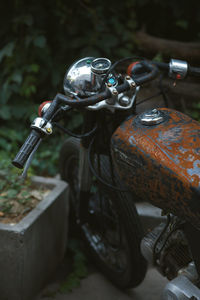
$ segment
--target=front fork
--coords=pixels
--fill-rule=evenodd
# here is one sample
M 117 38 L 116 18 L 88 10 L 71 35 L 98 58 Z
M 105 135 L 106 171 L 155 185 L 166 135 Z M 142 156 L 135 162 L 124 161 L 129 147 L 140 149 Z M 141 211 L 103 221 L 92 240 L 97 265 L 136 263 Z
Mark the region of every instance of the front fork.
M 89 145 L 91 141 L 91 137 L 86 137 L 88 138 L 81 138 L 79 157 L 78 181 L 79 191 L 79 202 L 77 214 L 78 220 L 79 223 L 82 224 L 86 223 L 88 219 L 89 209 L 89 200 L 91 195 L 90 190 L 91 192 L 92 178 L 92 174 L 90 170 L 88 156 L 88 151 Z M 93 127 L 94 123 L 93 119 L 94 117 L 94 113 L 88 112 L 87 112 L 85 116 L 84 127 L 83 131 L 86 132 L 90 131 Z
M 92 180 L 91 177 L 91 172 L 89 167 L 88 156 L 88 149 L 86 148 L 81 144 L 80 146 L 79 159 L 79 172 L 78 176 L 79 186 L 79 191 L 81 191 L 86 192 L 90 190 Z
M 89 167 L 88 156 L 88 149 L 86 148 L 81 144 L 80 148 L 79 159 L 79 172 L 78 176 L 79 192 L 79 202 L 77 215 L 79 224 L 83 224 L 86 223 L 88 219 L 89 209 L 90 189 L 91 189 L 92 181 L 92 175 Z
M 77 215 L 80 224 L 83 224 L 87 222 L 89 218 L 89 207 L 91 195 L 91 189 L 93 182 L 93 175 L 90 169 L 88 152 L 90 143 L 92 142 L 93 136 L 88 136 L 81 139 L 81 142 L 79 156 L 79 170 L 78 174 L 79 194 L 79 202 Z M 101 123 L 102 120 L 101 115 L 88 111 L 85 116 L 84 128 L 84 132 L 90 132 L 99 118 Z M 103 146 L 101 150 L 98 148 L 103 145 L 98 145 L 94 144 L 96 145 L 95 150 L 96 155 L 96 150 L 101 152 L 100 153 L 105 150 Z M 103 141 L 105 137 L 98 134 L 97 141 Z M 99 155 L 97 155 L 97 159 L 99 159 Z

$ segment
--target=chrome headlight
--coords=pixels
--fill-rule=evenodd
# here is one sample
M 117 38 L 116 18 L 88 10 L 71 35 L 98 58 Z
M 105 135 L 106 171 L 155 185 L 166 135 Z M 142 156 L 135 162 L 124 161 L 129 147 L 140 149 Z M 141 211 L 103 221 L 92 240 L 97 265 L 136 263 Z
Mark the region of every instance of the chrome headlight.
M 66 95 L 73 96 L 73 95 L 83 97 L 88 97 L 98 92 L 101 85 L 103 79 L 108 69 L 110 68 L 111 64 L 110 60 L 103 58 L 86 57 L 74 63 L 68 70 L 65 75 L 64 82 L 64 90 Z

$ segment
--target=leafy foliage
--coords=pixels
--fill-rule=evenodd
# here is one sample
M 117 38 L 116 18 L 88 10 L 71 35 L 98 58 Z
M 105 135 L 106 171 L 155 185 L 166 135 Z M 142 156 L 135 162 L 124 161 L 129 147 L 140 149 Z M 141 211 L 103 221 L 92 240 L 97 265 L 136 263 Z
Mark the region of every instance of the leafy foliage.
M 72 272 L 68 275 L 66 279 L 61 285 L 59 290 L 61 293 L 70 292 L 75 288 L 79 286 L 80 284 L 81 279 L 87 277 L 88 273 L 87 265 L 87 261 L 85 256 L 80 249 L 80 245 L 78 240 L 72 239 L 70 239 L 68 245 L 68 249 L 73 255 L 73 268 Z
M 193 0 L 189 1 L 173 0 L 164 1 L 156 0 L 137 0 L 137 21 L 139 27 L 145 26 L 145 29 L 151 34 L 158 36 L 176 40 L 187 41 L 192 41 L 199 40 L 200 26 L 200 2 Z
M 187 109 L 187 114 L 189 115 L 194 119 L 200 122 L 200 102 L 195 102 L 191 105 L 190 109 Z
M 0 148 L 8 158 L 13 157 L 29 132 L 29 125 L 37 112 L 37 106 L 42 101 L 52 99 L 57 92 L 62 90 L 63 77 L 67 67 L 76 59 L 86 56 L 97 56 L 108 57 L 114 60 L 126 56 L 131 56 L 138 52 L 137 43 L 134 37 L 135 30 L 145 26 L 147 31 L 156 35 L 185 40 L 199 40 L 200 4 L 193 0 L 186 2 L 181 1 L 135 0 L 114 1 L 110 0 L 109 4 L 105 1 L 79 0 L 71 1 L 57 0 L 41 1 L 10 0 L 0 3 L 0 68 Z M 38 153 L 43 153 L 34 161 L 34 167 L 39 169 L 43 172 L 55 173 L 55 166 L 61 137 L 54 135 L 48 145 L 40 148 Z M 76 129 L 79 118 L 70 113 L 65 124 Z M 41 158 L 48 160 L 48 167 L 45 168 Z
M 0 186 L 0 212 L 7 213 L 9 213 L 12 208 L 13 204 L 12 200 L 16 198 L 20 192 L 20 196 L 19 200 L 21 204 L 25 204 L 29 200 L 30 196 L 29 194 L 29 190 L 31 190 L 31 183 L 32 182 L 28 181 L 25 183 L 21 180 L 19 179 L 19 175 L 16 170 L 12 169 L 10 165 L 8 160 L 6 159 L 1 158 L 0 162 L 0 166 L 1 170 L 3 170 L 0 175 L 1 175 Z

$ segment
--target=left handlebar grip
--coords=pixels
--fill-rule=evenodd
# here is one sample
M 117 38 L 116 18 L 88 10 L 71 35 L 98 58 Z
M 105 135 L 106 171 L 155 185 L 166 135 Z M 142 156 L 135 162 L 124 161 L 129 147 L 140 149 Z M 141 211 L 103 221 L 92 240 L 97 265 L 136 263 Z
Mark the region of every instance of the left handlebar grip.
M 32 152 L 39 141 L 41 137 L 41 133 L 37 132 L 36 130 L 32 130 L 30 134 L 21 148 L 12 162 L 13 165 L 18 168 L 22 169 L 24 166 L 31 153 Z

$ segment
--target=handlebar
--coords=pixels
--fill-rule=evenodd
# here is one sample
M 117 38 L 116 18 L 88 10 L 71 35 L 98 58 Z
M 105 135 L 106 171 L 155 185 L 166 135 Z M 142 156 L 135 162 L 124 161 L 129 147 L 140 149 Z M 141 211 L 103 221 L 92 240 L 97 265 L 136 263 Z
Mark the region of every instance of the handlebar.
M 44 115 L 44 119 L 48 120 L 49 121 L 52 117 L 56 109 L 61 103 L 64 104 L 68 105 L 73 108 L 80 108 L 95 104 L 111 97 L 112 95 L 111 91 L 108 88 L 104 91 L 94 95 L 87 98 L 82 99 L 77 97 L 76 100 L 70 100 L 69 98 L 62 94 L 57 94 L 48 110 L 47 111 Z M 142 63 L 146 69 L 148 73 L 148 74 L 143 75 L 143 73 L 140 78 L 134 79 L 135 84 L 140 86 L 144 84 L 149 81 L 153 80 L 158 74 L 158 68 L 154 65 L 145 61 L 142 61 Z M 128 81 L 123 81 L 125 82 L 115 87 L 118 93 L 119 94 L 129 90 L 131 87 Z
M 95 104 L 99 102 L 107 99 L 112 96 L 112 92 L 108 89 L 98 94 L 92 96 L 85 99 L 78 99 L 78 101 L 72 100 L 65 96 L 61 94 L 57 94 L 47 111 L 45 113 L 43 117 L 46 123 L 52 119 L 58 108 L 60 104 L 66 104 L 71 107 L 75 107 L 79 108 Z M 41 132 L 35 131 L 37 130 L 32 130 L 31 134 L 30 134 L 25 142 L 12 162 L 12 164 L 18 168 L 23 168 L 27 160 L 37 145 L 42 136 Z M 142 77 L 136 81 L 136 84 L 140 85 L 148 81 L 153 79 L 157 74 L 157 68 L 152 65 L 148 67 L 145 63 L 146 68 L 149 70 L 149 74 Z M 116 90 L 119 94 L 129 90 L 131 87 L 128 80 L 123 83 L 123 84 L 116 86 Z
M 199 77 L 200 77 L 200 68 L 189 66 L 188 67 L 188 74 L 192 76 Z
M 200 68 L 196 67 L 194 67 L 185 62 L 187 65 L 187 73 L 186 75 L 197 77 L 200 77 Z M 168 71 L 169 73 L 170 69 L 170 63 L 159 62 L 153 61 L 151 62 L 156 65 L 160 70 Z M 178 62 L 182 62 L 184 61 L 180 61 Z
M 141 85 L 150 81 L 156 78 L 158 74 L 158 69 L 156 65 L 154 65 L 151 63 L 145 61 L 141 61 L 140 64 L 145 68 L 143 69 L 147 72 L 146 73 L 141 75 L 136 78 L 134 78 L 134 82 L 135 80 L 136 85 Z
M 187 74 L 194 76 L 200 76 L 200 68 L 193 67 L 186 63 L 181 61 L 175 60 L 168 63 L 149 61 L 141 60 L 143 61 L 137 62 L 142 66 L 142 70 L 136 77 L 133 71 L 135 64 L 130 68 L 131 64 L 129 67 L 130 74 L 133 79 L 126 77 L 124 82 L 119 85 L 114 87 L 117 94 L 119 94 L 129 90 L 129 89 L 134 87 L 143 85 L 143 84 L 152 80 L 158 76 L 159 69 L 167 71 L 173 75 L 175 73 L 176 77 L 179 70 L 181 75 L 183 79 Z M 53 100 L 51 104 L 43 116 L 43 126 L 53 119 L 59 108 L 61 104 L 63 105 L 67 105 L 72 108 L 80 108 L 96 104 L 97 103 L 110 98 L 113 96 L 113 90 L 108 87 L 103 91 L 90 97 L 82 99 L 77 97 L 72 100 L 68 97 L 62 94 L 58 93 Z M 44 134 L 40 128 L 32 129 L 30 134 L 12 162 L 14 166 L 22 169 L 28 159 L 31 155 L 37 148 Z
M 12 164 L 18 168 L 22 169 L 24 166 L 27 160 L 34 149 L 37 145 L 41 138 L 41 133 L 40 133 L 33 129 L 30 134 L 27 138 L 25 142 L 20 149 L 15 158 L 12 162 Z

